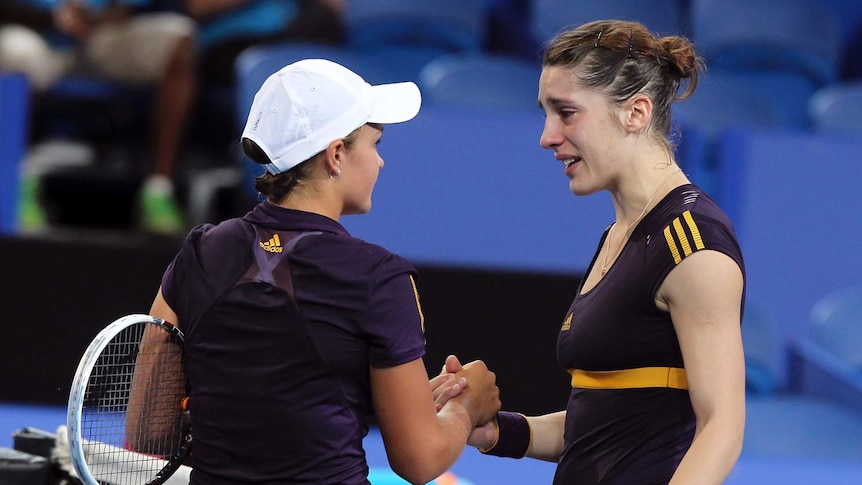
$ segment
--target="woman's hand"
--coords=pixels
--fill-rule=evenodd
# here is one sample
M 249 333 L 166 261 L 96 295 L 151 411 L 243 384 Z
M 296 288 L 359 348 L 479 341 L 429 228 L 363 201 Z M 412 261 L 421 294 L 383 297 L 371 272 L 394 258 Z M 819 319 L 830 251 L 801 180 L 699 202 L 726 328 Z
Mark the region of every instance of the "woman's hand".
M 431 379 L 429 383 L 435 403 L 435 407 L 438 412 L 451 398 L 459 395 L 464 388 L 467 387 L 467 380 L 463 377 L 458 377 L 453 373 L 449 373 L 444 370 L 441 374 Z

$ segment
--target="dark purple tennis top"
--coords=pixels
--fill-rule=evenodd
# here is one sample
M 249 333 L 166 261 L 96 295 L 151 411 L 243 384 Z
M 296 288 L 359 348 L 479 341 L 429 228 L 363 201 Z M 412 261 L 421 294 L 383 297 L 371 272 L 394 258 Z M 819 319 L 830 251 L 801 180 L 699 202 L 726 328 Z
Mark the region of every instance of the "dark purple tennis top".
M 190 386 L 194 465 L 192 484 L 366 484 L 368 471 L 362 444 L 373 409 L 370 395 L 369 366 L 389 368 L 424 356 L 423 319 L 415 286 L 416 270 L 408 262 L 380 247 L 351 237 L 339 223 L 323 216 L 261 203 L 244 217 L 193 229 L 162 279 L 162 295 L 177 314 L 185 337 L 184 352 L 187 359 Z
M 636 226 L 613 266 L 597 285 L 586 293 L 578 292 L 567 314 L 558 339 L 558 360 L 565 369 L 605 371 L 647 367 L 684 367 L 677 337 L 669 313 L 659 310 L 654 303 L 655 296 L 666 276 L 689 255 L 701 250 L 715 250 L 728 255 L 744 270 L 742 256 L 731 222 L 716 204 L 695 185 L 684 185 L 673 190 Z M 567 407 L 564 448 L 554 481 L 557 485 L 620 484 L 664 485 L 669 481 L 692 441 L 695 428 L 695 418 L 687 390 L 667 388 L 613 389 L 591 389 L 573 388 Z M 602 244 L 607 236 L 606 230 L 590 268 L 594 266 Z

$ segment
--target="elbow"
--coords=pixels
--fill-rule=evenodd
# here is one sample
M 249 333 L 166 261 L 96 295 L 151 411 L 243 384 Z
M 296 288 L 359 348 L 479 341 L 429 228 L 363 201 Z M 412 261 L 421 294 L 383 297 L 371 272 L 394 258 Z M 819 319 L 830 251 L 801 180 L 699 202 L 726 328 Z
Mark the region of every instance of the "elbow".
M 432 450 L 428 449 L 421 451 L 415 447 L 411 450 L 400 450 L 395 453 L 388 453 L 390 466 L 393 471 L 404 480 L 412 484 L 426 484 L 434 480 L 447 471 L 456 457 L 448 458 L 448 449 Z
M 741 423 L 739 423 L 730 441 L 730 453 L 732 457 L 734 462 L 740 457 L 743 447 L 745 427 L 744 418 Z
M 424 460 L 420 459 L 408 460 L 390 460 L 390 465 L 393 471 L 400 477 L 411 484 L 418 485 L 427 484 L 446 472 L 446 467 L 431 463 L 426 459 Z
M 431 473 L 420 473 L 413 471 L 401 471 L 393 467 L 393 471 L 400 477 L 412 485 L 422 485 L 430 483 L 439 476 L 443 472 L 437 474 Z

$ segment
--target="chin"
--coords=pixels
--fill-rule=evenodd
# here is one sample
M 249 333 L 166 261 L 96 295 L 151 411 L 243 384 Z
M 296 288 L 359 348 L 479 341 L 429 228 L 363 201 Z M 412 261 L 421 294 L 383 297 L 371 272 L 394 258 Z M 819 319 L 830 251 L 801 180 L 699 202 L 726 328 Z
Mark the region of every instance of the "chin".
M 371 208 L 371 204 L 367 204 L 369 205 L 358 207 L 353 207 L 349 209 L 344 212 L 345 215 L 360 215 L 365 214 L 369 212 Z
M 570 181 L 569 188 L 572 193 L 577 196 L 584 196 L 592 194 L 598 191 L 593 188 L 587 187 L 583 187 L 576 184 L 574 179 Z

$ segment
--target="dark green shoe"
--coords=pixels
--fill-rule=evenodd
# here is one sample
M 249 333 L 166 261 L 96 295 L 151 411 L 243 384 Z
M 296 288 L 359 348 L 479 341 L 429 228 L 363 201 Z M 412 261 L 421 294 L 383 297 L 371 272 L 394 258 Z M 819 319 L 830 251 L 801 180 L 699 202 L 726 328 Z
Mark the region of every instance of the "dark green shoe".
M 43 230 L 47 227 L 47 218 L 44 210 L 41 206 L 39 200 L 39 181 L 38 177 L 26 176 L 21 179 L 18 209 L 18 226 L 21 231 L 26 232 L 37 232 Z
M 186 228 L 182 212 L 178 204 L 172 195 L 153 191 L 144 190 L 141 195 L 140 205 L 141 209 L 140 218 L 141 226 L 145 231 L 166 235 L 181 235 L 185 232 Z

